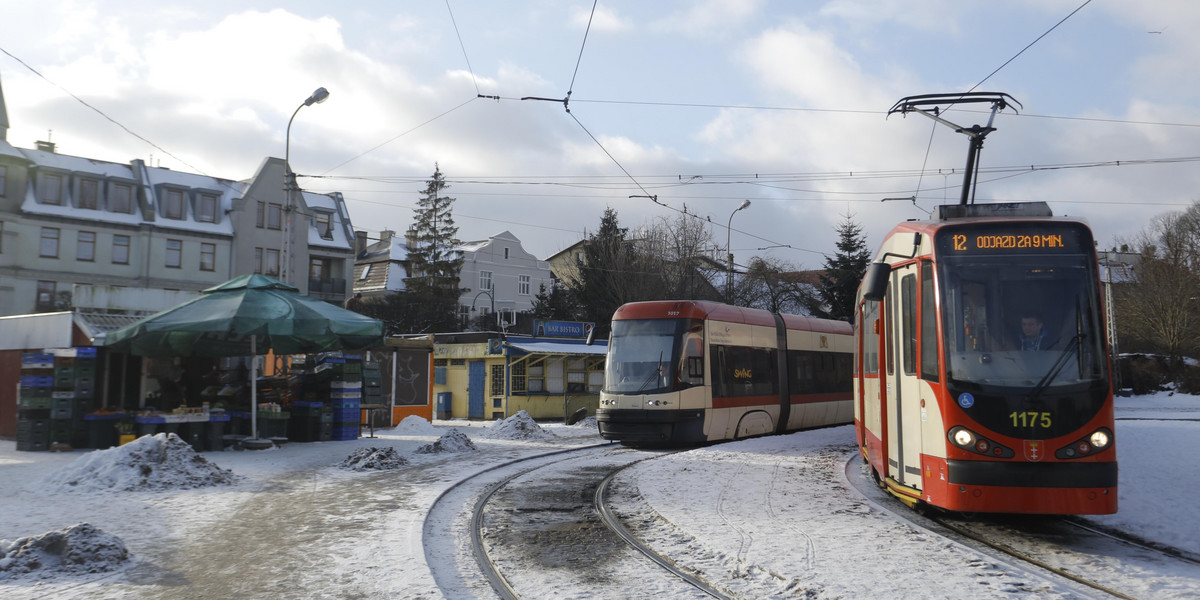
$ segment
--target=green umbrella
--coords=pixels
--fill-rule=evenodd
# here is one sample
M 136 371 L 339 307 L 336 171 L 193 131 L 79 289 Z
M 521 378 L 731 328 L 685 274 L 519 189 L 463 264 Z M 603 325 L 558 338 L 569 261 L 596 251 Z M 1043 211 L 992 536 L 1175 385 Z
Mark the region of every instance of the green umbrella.
M 241 276 L 203 291 L 199 297 L 107 334 L 104 347 L 113 351 L 149 357 L 183 356 L 225 357 L 230 356 L 255 356 L 269 349 L 278 354 L 304 354 L 340 350 L 356 350 L 383 345 L 383 322 L 299 293 L 297 288 L 269 277 L 255 274 Z M 256 376 L 251 370 L 252 405 L 252 434 L 256 435 Z

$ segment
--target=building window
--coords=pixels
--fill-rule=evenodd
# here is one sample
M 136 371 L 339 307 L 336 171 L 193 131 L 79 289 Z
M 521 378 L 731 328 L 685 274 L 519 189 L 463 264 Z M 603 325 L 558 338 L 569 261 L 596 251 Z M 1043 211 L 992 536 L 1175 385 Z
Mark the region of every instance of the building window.
M 514 394 L 526 392 L 526 363 L 522 361 L 513 363 L 510 370 L 511 384 L 511 390 Z
M 129 264 L 130 256 L 130 236 L 124 235 L 114 235 L 113 238 L 112 264 Z
M 95 255 L 96 232 L 80 231 L 77 237 L 77 247 L 76 260 L 81 261 L 90 262 L 94 261 Z
M 322 258 L 310 258 L 309 279 L 311 280 L 318 281 L 326 279 L 329 277 L 329 263 L 328 259 Z
M 262 274 L 263 252 L 263 248 L 255 248 L 254 267 L 254 273 L 258 274 Z
M 162 204 L 162 214 L 164 218 L 179 220 L 183 219 L 183 208 L 184 194 L 182 190 L 176 189 L 166 189 Z
M 201 243 L 199 269 L 202 271 L 215 271 L 216 245 L 212 243 Z
M 197 221 L 204 222 L 215 223 L 217 210 L 217 195 L 205 193 L 200 193 L 197 202 L 197 210 L 196 217 Z
M 506 247 L 504 249 L 504 260 L 508 260 L 510 256 L 510 249 Z
M 3 165 L 0 165 L 0 197 L 6 197 L 6 175 L 7 167 Z
M 280 274 L 280 251 L 277 249 L 266 249 L 263 253 L 263 269 L 262 273 L 269 276 L 278 277 Z
M 266 224 L 267 228 L 277 230 L 281 229 L 282 217 L 282 204 L 270 203 L 267 207 L 267 219 Z
M 3 221 L 0 221 L 0 253 L 4 252 L 3 251 L 3 225 L 4 225 Z
M 479 273 L 480 289 L 483 290 L 492 290 L 492 271 L 480 271 Z
M 165 266 L 169 268 L 180 268 L 182 264 L 182 240 L 167 239 L 166 243 Z
M 53 281 L 38 281 L 36 289 L 36 309 L 38 312 L 51 311 L 55 308 L 56 283 Z
M 370 273 L 372 265 L 369 264 L 364 266 L 361 272 L 359 279 L 363 280 L 367 279 Z
M 54 258 L 58 257 L 60 229 L 44 227 L 41 230 L 39 253 L 40 257 Z
M 502 364 L 495 364 L 491 366 L 491 396 L 503 396 L 505 389 L 505 379 L 504 375 L 505 371 L 505 366 Z
M 531 277 L 528 275 L 518 275 L 518 295 L 530 295 L 531 281 Z
M 123 213 L 132 213 L 132 205 L 133 189 L 131 185 L 122 183 L 113 183 L 108 203 L 109 208 L 112 212 Z
M 328 213 L 316 213 L 315 217 L 317 230 L 320 237 L 327 240 L 332 239 L 331 218 L 332 215 Z
M 98 200 L 100 181 L 93 179 L 79 179 L 79 195 L 77 199 L 77 207 L 83 209 L 89 209 L 94 210 L 98 208 Z
M 38 188 L 38 196 L 39 202 L 43 204 L 58 205 L 62 205 L 62 176 L 57 174 L 43 173 L 40 178 L 40 184 Z
M 256 228 L 264 228 L 265 222 L 265 202 L 259 201 L 258 200 L 256 210 Z

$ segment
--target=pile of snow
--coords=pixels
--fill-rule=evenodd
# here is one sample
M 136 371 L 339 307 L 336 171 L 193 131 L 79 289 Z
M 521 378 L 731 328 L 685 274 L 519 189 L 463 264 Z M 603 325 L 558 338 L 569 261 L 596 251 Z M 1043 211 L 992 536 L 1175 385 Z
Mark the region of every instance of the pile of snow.
M 407 435 L 426 435 L 437 434 L 439 430 L 428 421 L 422 417 L 415 415 L 410 415 L 402 420 L 396 427 L 394 432 Z
M 422 446 L 415 451 L 422 454 L 442 453 L 465 452 L 477 451 L 477 449 L 469 437 L 468 437 L 457 429 L 452 429 L 433 443 Z
M 82 523 L 34 537 L 21 538 L 14 541 L 0 540 L 0 580 L 9 579 L 36 572 L 38 577 L 48 578 L 60 573 L 75 574 L 108 572 L 117 568 L 128 559 L 128 552 L 122 540 L 87 523 Z
M 581 428 L 595 429 L 598 430 L 598 422 L 596 416 L 588 416 L 578 421 L 570 426 Z
M 60 491 L 77 490 L 96 491 L 125 491 L 185 489 L 236 483 L 238 477 L 229 470 L 220 468 L 195 452 L 191 446 L 172 432 L 144 436 L 122 446 L 91 452 L 46 477 L 42 482 L 49 488 Z
M 408 464 L 408 460 L 398 454 L 394 448 L 390 447 L 383 448 L 379 447 L 358 448 L 338 466 L 342 468 L 358 471 L 377 470 L 390 470 L 399 468 Z
M 522 410 L 504 420 L 499 420 L 489 427 L 484 434 L 487 438 L 509 440 L 547 440 L 555 437 L 553 434 L 541 428 L 526 411 Z

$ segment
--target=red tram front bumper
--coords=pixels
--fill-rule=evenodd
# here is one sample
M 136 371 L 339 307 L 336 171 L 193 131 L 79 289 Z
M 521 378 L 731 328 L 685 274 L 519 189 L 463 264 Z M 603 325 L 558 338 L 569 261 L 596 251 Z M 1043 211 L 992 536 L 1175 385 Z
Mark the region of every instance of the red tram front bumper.
M 1117 462 L 1028 462 L 948 460 L 922 455 L 923 502 L 957 512 L 1027 513 L 1032 514 L 1112 514 L 1117 512 Z

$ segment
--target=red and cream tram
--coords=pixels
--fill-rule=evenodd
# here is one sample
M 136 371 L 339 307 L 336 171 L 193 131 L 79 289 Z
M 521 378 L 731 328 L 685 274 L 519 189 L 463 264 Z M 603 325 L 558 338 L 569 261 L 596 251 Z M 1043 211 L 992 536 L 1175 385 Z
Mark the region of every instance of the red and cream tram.
M 1046 203 L 942 205 L 931 220 L 903 222 L 887 235 L 861 286 L 856 316 L 857 350 L 854 379 L 855 428 L 861 453 L 881 485 L 910 506 L 925 504 L 953 511 L 1061 514 L 1109 514 L 1117 511 L 1117 475 L 1111 373 L 1096 254 L 1091 232 L 1083 221 L 1053 216 Z
M 613 315 L 605 372 L 605 382 L 596 414 L 601 435 L 606 439 L 630 443 L 664 443 L 683 444 L 740 438 L 852 422 L 851 383 L 853 336 L 849 323 L 750 309 L 704 301 L 655 301 L 623 304 Z

